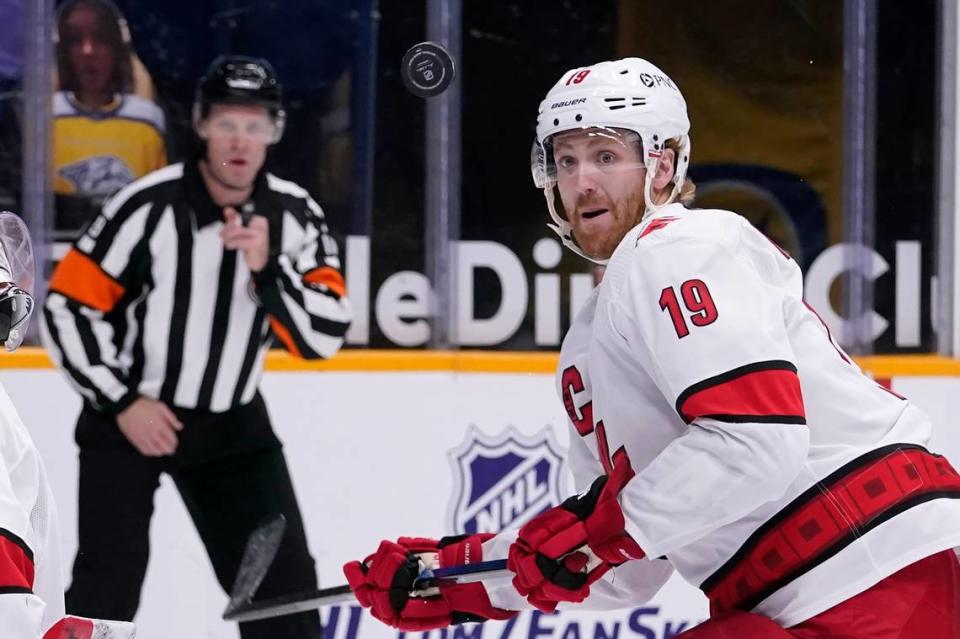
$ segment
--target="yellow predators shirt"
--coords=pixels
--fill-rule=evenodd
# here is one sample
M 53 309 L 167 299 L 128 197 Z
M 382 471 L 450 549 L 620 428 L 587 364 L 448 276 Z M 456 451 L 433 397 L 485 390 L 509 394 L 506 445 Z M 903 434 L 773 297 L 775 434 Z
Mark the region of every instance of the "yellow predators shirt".
M 62 91 L 55 93 L 53 101 L 54 135 L 53 163 L 55 192 L 59 194 L 103 197 L 111 194 L 132 181 L 167 164 L 164 138 L 165 121 L 162 110 L 153 102 L 133 95 L 117 95 L 114 101 L 107 109 L 100 111 L 87 110 L 77 102 L 72 93 Z

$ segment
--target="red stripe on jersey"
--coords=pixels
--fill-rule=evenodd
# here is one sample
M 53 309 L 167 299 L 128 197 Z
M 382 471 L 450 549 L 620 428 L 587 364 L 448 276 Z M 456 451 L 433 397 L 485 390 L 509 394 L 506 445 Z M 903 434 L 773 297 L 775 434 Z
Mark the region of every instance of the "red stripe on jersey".
M 916 505 L 938 498 L 960 499 L 960 476 L 944 458 L 916 445 L 894 444 L 870 452 L 847 464 L 799 496 L 752 534 L 730 560 L 701 585 L 716 612 L 732 609 L 750 610 L 775 592 L 830 558 L 868 531 Z
M 31 592 L 34 584 L 34 568 L 33 553 L 23 540 L 13 533 L 4 529 L 0 529 L 0 593 L 23 592 Z
M 688 424 L 698 418 L 706 417 L 729 422 L 753 422 L 805 424 L 805 413 L 800 384 L 795 365 L 785 361 L 768 361 L 747 365 L 697 383 L 679 395 L 676 405 L 677 411 Z
M 843 361 L 848 364 L 852 364 L 850 360 L 838 346 L 833 339 L 831 331 L 829 327 L 819 314 L 816 311 L 807 301 L 803 302 L 806 307 L 819 321 L 825 330 L 829 342 L 835 349 Z
M 892 378 L 875 378 L 874 381 L 879 387 L 885 391 L 901 400 L 905 400 L 906 398 L 892 389 Z
M 678 218 L 674 217 L 663 217 L 661 218 L 654 218 L 640 234 L 638 240 L 654 232 L 667 226 L 667 225 Z

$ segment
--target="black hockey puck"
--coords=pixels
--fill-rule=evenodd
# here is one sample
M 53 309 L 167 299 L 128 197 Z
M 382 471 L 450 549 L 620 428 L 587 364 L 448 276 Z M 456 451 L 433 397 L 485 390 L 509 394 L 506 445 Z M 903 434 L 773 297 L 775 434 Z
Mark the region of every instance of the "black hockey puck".
M 455 66 L 453 58 L 445 48 L 437 43 L 427 41 L 413 46 L 404 55 L 401 68 L 401 76 L 406 87 L 411 93 L 424 98 L 437 96 L 446 90 L 455 77 Z

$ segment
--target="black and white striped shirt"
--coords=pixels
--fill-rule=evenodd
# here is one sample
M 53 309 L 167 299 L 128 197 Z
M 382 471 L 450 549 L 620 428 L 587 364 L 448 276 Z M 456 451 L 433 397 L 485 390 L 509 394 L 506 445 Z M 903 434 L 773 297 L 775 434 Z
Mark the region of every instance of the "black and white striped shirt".
M 266 269 L 251 274 L 241 253 L 224 249 L 220 234 L 223 223 L 222 211 L 209 197 L 195 162 L 167 166 L 125 187 L 105 205 L 102 213 L 88 227 L 54 271 L 44 311 L 43 338 L 51 354 L 86 400 L 100 411 L 118 413 L 141 395 L 161 400 L 171 406 L 219 412 L 250 401 L 257 390 L 271 333 L 293 354 L 307 358 L 331 357 L 341 346 L 352 315 L 345 292 L 336 243 L 329 235 L 322 211 L 303 188 L 262 171 L 252 195 L 253 211 L 268 218 L 271 256 Z

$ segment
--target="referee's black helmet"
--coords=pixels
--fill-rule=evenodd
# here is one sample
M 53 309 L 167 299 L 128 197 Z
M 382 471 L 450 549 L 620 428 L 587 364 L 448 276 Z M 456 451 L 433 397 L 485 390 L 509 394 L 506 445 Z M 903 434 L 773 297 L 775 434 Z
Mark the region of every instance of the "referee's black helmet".
M 229 104 L 261 106 L 267 109 L 275 125 L 274 143 L 281 139 L 286 119 L 286 114 L 283 105 L 282 87 L 272 66 L 265 59 L 238 55 L 223 55 L 218 57 L 211 63 L 203 77 L 198 82 L 193 109 L 194 128 L 199 130 L 199 123 L 208 116 L 211 104 Z

